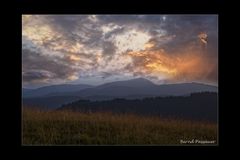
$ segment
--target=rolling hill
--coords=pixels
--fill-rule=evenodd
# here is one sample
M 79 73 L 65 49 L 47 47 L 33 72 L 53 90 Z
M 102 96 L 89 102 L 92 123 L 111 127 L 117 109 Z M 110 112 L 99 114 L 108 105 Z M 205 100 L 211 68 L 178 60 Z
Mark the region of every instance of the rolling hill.
M 61 85 L 54 85 L 42 87 L 35 89 L 29 89 L 23 88 L 22 91 L 22 96 L 26 98 L 35 97 L 41 97 L 45 96 L 52 95 L 60 93 L 65 93 L 69 92 L 80 91 L 80 90 L 93 87 L 94 86 L 83 84 L 74 85 L 72 84 L 63 84 Z
M 181 96 L 186 96 L 192 93 L 203 92 L 218 92 L 218 87 L 197 83 L 191 83 L 171 84 L 157 85 L 146 79 L 140 78 L 124 81 L 119 81 L 108 83 L 101 85 L 97 86 L 83 85 L 82 84 L 76 85 L 58 85 L 43 87 L 36 89 L 27 90 L 23 90 L 23 104 L 30 104 L 35 105 L 43 104 L 50 107 L 56 108 L 61 106 L 61 102 L 63 104 L 68 103 L 74 100 L 81 99 L 86 99 L 95 101 L 96 100 L 100 101 L 107 100 L 111 100 L 116 98 L 135 99 L 140 99 L 148 97 L 152 97 Z

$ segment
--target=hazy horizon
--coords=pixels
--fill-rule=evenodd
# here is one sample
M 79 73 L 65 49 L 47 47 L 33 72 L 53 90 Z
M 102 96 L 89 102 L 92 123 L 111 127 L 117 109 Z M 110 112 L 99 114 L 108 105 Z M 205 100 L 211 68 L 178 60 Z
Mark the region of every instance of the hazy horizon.
M 105 82 L 107 81 L 97 84 L 85 83 L 64 83 L 52 84 L 48 84 L 39 86 L 23 87 L 22 85 L 22 89 L 35 89 L 39 88 L 44 87 L 55 85 L 88 85 L 96 87 L 95 86 L 103 85 L 109 83 L 122 81 L 126 81 L 138 79 L 142 79 L 140 78 L 132 78 L 134 79 L 121 80 L 109 81 Z M 148 79 L 144 78 L 142 78 L 148 80 L 155 84 L 156 85 L 175 84 L 191 83 L 196 83 L 205 85 L 209 85 L 213 86 L 218 87 L 218 84 L 214 84 L 201 82 L 193 82 L 195 81 L 189 82 L 181 82 L 169 83 L 165 83 L 159 84 L 155 83 L 152 81 Z

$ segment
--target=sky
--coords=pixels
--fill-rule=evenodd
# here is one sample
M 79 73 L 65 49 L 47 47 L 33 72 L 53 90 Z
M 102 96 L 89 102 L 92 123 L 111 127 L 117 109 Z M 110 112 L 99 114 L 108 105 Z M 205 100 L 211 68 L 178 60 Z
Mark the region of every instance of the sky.
M 28 88 L 41 87 L 41 86 L 66 83 L 71 84 L 84 84 L 97 85 L 114 81 L 127 80 L 137 78 L 145 78 L 157 84 L 176 83 L 197 82 L 216 85 L 218 84 L 218 15 L 123 15 L 22 15 L 22 81 L 23 87 Z

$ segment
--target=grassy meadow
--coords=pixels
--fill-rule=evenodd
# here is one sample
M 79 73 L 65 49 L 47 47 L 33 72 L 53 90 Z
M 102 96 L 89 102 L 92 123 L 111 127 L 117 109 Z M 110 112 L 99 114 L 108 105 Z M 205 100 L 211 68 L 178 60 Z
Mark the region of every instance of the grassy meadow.
M 215 140 L 215 143 L 209 145 L 217 145 L 217 124 L 206 122 L 198 122 L 183 120 L 171 119 L 155 117 L 144 117 L 126 114 L 118 115 L 110 113 L 85 113 L 66 111 L 42 111 L 35 109 L 23 108 L 22 119 L 22 144 L 25 145 L 202 145 L 205 143 L 193 143 L 181 144 L 180 140 L 190 141 L 193 140 L 209 140 L 207 141 Z

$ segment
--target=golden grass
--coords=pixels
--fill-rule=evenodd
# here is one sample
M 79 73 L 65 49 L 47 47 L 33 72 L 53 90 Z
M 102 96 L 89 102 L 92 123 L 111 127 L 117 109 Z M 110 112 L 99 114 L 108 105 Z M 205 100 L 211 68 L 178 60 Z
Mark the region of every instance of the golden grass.
M 215 140 L 217 144 L 217 125 L 215 124 L 204 122 L 197 122 L 173 119 L 167 119 L 156 117 L 145 117 L 127 114 L 118 115 L 110 113 L 85 113 L 66 111 L 42 111 L 34 109 L 28 109 L 24 108 L 22 116 L 22 141 L 23 145 L 140 145 L 179 145 L 181 140 L 190 140 L 194 139 L 203 140 Z

